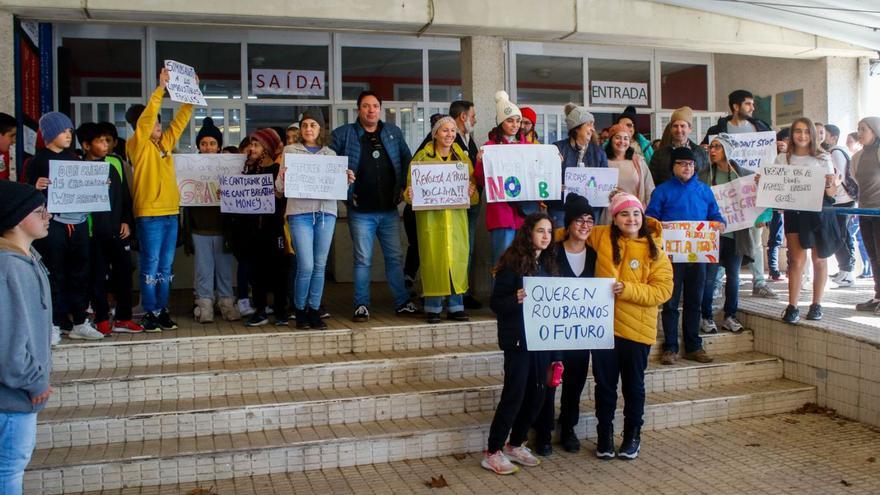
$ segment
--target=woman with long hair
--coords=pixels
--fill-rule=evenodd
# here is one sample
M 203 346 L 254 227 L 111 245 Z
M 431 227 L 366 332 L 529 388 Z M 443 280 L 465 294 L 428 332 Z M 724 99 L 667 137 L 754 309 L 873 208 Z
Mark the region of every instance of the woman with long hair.
M 862 147 L 852 158 L 852 173 L 859 186 L 859 205 L 863 208 L 880 208 L 880 116 L 863 118 L 858 124 L 858 140 Z M 870 260 L 870 267 L 865 267 L 873 273 L 874 279 L 874 295 L 872 299 L 864 303 L 857 304 L 856 309 L 860 311 L 872 311 L 876 314 L 880 314 L 880 252 L 880 218 L 871 216 L 859 216 L 858 220 L 863 245 Z
M 643 156 L 636 153 L 632 145 L 630 131 L 620 124 L 616 124 L 609 129 L 609 139 L 605 147 L 605 151 L 609 168 L 615 168 L 619 170 L 618 183 L 618 189 L 635 196 L 644 204 L 649 203 L 651 195 L 656 187 L 649 168 Z

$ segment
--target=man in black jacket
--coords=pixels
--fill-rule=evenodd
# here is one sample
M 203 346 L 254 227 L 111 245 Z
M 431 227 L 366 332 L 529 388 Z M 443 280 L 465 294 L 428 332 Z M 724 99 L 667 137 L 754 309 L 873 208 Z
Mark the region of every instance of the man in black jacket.
M 761 132 L 771 130 L 769 125 L 762 121 L 753 117 L 755 106 L 753 94 L 746 90 L 738 89 L 729 94 L 728 102 L 731 114 L 718 120 L 717 124 L 709 128 L 709 129 L 701 144 L 707 145 L 709 137 L 723 133 L 733 134 L 749 132 Z

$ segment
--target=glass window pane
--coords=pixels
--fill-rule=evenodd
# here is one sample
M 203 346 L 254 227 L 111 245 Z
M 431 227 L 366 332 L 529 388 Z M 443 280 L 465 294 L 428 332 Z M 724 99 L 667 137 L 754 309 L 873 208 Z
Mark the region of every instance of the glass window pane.
M 326 99 L 330 97 L 327 88 L 329 83 L 328 58 L 328 46 L 304 46 L 253 44 L 248 44 L 248 76 L 249 96 L 253 99 L 271 99 L 275 98 L 300 99 Z M 324 72 L 323 89 L 323 95 L 254 95 L 252 80 L 252 71 L 255 69 L 286 71 L 297 70 L 320 71 Z
M 384 101 L 422 101 L 423 82 L 422 77 L 422 51 L 417 49 L 401 49 L 358 47 L 341 47 L 342 82 L 342 100 L 356 100 L 359 93 L 364 90 L 374 91 Z
M 59 55 L 59 83 L 63 85 L 65 75 L 69 81 L 70 96 L 129 97 L 141 97 L 141 77 L 142 73 L 141 44 L 140 40 L 98 39 L 64 38 Z M 68 69 L 67 74 L 63 73 L 65 62 Z
M 193 143 L 194 135 L 191 135 L 192 120 L 190 120 L 182 134 L 177 146 L 173 151 L 175 153 L 196 153 L 197 151 Z M 161 120 L 163 131 L 166 129 L 176 114 L 176 110 L 170 107 L 163 106 L 160 111 Z
M 519 54 L 516 59 L 517 95 L 517 104 L 554 104 L 563 105 L 569 102 L 583 104 L 583 61 L 579 58 L 536 55 L 525 55 Z
M 192 66 L 199 77 L 201 90 L 206 98 L 226 98 L 241 97 L 241 46 L 237 43 L 180 42 L 162 41 L 156 41 L 156 74 L 164 65 L 164 60 L 169 59 Z M 152 88 L 155 83 L 151 82 L 147 85 Z
M 686 105 L 696 110 L 708 110 L 708 90 L 707 65 L 661 62 L 661 82 L 662 108 L 673 109 Z
M 460 52 L 455 51 L 429 50 L 428 61 L 429 59 L 429 100 L 435 102 L 450 102 L 462 99 L 461 84 L 461 71 Z
M 589 77 L 591 88 L 591 105 L 596 106 L 617 106 L 612 104 L 594 102 L 593 81 L 597 81 L 621 83 L 645 83 L 648 100 L 647 105 L 637 105 L 635 106 L 647 107 L 651 106 L 650 81 L 650 61 L 615 60 L 589 58 Z M 628 105 L 622 102 L 619 106 L 624 107 Z
M 285 138 L 285 132 L 287 127 L 291 124 L 298 121 L 300 115 L 305 109 L 313 106 L 268 105 L 247 105 L 246 114 L 247 118 L 246 131 L 249 134 L 259 129 L 268 127 L 275 128 L 279 133 L 282 140 Z M 323 111 L 325 119 L 329 122 L 330 114 L 329 106 L 319 106 Z M 328 124 L 328 131 L 333 129 L 334 123 Z

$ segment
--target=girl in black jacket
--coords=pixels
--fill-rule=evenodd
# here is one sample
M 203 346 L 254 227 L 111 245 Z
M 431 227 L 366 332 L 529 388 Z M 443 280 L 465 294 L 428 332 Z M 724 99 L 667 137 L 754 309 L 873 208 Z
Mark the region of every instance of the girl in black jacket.
M 542 406 L 546 389 L 546 374 L 550 361 L 550 352 L 528 352 L 525 339 L 522 303 L 526 296 L 523 286 L 523 276 L 547 276 L 555 272 L 554 253 L 546 250 L 551 243 L 553 232 L 551 219 L 545 213 L 534 213 L 525 218 L 524 223 L 516 232 L 513 242 L 503 254 L 494 270 L 495 283 L 490 305 L 497 318 L 499 348 L 504 351 L 504 383 L 500 400 L 490 428 L 488 447 L 481 466 L 498 474 L 513 474 L 519 469 L 511 461 L 526 466 L 537 466 L 539 462 L 524 445 L 529 428 L 536 418 Z M 505 444 L 509 433 L 510 441 Z

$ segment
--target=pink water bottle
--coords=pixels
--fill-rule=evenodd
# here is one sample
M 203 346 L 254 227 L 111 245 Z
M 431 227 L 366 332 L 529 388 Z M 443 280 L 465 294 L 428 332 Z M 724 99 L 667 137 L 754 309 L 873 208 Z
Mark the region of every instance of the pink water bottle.
M 563 362 L 559 361 L 554 361 L 548 369 L 547 378 L 547 386 L 551 388 L 558 387 L 561 383 L 564 370 Z

